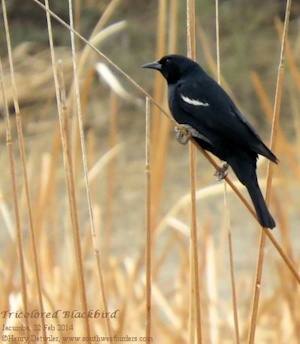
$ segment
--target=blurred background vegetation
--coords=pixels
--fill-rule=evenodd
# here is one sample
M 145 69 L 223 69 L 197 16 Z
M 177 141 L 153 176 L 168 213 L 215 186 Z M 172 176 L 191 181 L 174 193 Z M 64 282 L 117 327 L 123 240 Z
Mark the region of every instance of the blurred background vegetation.
M 263 4 L 258 0 L 249 1 L 245 0 L 221 0 L 220 5 L 220 47 L 222 63 L 221 68 L 225 78 L 229 83 L 246 113 L 258 119 L 260 109 L 249 77 L 251 70 L 259 73 L 270 96 L 274 94 L 274 88 L 277 69 L 279 52 L 278 35 L 274 27 L 274 20 L 277 16 L 283 21 L 285 9 L 285 0 L 266 0 Z M 101 45 L 101 50 L 136 80 L 149 88 L 152 80 L 139 68 L 144 62 L 154 58 L 157 21 L 157 5 L 155 1 L 143 1 L 127 0 L 120 3 L 110 22 L 125 20 L 127 24 L 126 28 L 109 40 Z M 45 15 L 42 10 L 31 1 L 24 1 L 20 7 L 18 0 L 12 0 L 7 3 L 7 8 L 13 36 L 12 43 L 14 47 L 24 42 L 33 42 L 37 44 L 36 49 L 42 49 L 48 47 L 48 40 Z M 110 1 L 97 1 L 90 0 L 83 3 L 74 0 L 75 28 L 85 37 L 89 36 L 98 20 Z M 210 47 L 214 52 L 215 42 L 215 2 L 196 1 L 197 23 L 204 31 Z M 185 24 L 186 18 L 185 1 L 179 2 L 177 53 L 185 54 L 186 28 Z M 57 46 L 67 46 L 70 40 L 68 30 L 64 28 L 54 20 L 53 23 L 54 41 Z M 50 1 L 50 8 L 64 20 L 68 23 L 68 1 Z M 291 19 L 290 35 L 296 37 L 299 30 L 300 3 L 294 1 Z M 6 51 L 6 45 L 4 37 L 3 22 L 0 21 L 0 48 L 3 55 Z M 198 44 L 197 59 L 203 66 L 207 67 L 200 44 Z M 288 100 L 284 105 L 285 111 L 290 111 Z

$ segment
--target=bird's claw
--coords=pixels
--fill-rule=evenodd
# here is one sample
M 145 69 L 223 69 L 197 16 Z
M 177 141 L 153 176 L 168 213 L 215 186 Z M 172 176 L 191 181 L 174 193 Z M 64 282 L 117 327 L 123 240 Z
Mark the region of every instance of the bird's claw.
M 192 134 L 184 129 L 185 128 L 175 127 L 176 137 L 176 138 L 179 143 L 184 145 L 192 138 Z
M 216 180 L 220 181 L 224 179 L 225 179 L 228 174 L 228 170 L 229 166 L 227 162 L 223 162 L 219 167 L 215 173 L 214 176 L 218 179 Z
M 185 145 L 193 136 L 198 137 L 198 135 L 199 135 L 197 131 L 189 125 L 182 124 L 179 126 L 175 127 L 176 137 L 178 142 Z

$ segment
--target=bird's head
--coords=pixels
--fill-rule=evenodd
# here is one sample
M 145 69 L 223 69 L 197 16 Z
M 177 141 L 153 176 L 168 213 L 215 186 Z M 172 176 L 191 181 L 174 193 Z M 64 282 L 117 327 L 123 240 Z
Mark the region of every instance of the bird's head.
M 200 69 L 200 66 L 192 60 L 184 56 L 180 55 L 166 55 L 159 60 L 154 62 L 148 63 L 142 66 L 144 68 L 154 69 L 160 71 L 165 78 L 169 84 L 175 83 L 184 76 L 187 76 L 190 72 L 192 73 L 196 68 Z

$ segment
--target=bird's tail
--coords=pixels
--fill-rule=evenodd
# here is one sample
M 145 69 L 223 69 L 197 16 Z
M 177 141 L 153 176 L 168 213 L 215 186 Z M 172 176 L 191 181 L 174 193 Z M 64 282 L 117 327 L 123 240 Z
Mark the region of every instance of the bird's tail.
M 251 198 L 253 204 L 256 211 L 257 217 L 260 223 L 263 227 L 273 229 L 276 225 L 276 224 L 268 209 L 258 183 L 256 172 L 256 157 L 250 158 L 252 157 L 242 156 L 234 156 L 227 160 L 227 161 L 232 168 L 238 178 L 246 187 Z
M 256 211 L 257 217 L 260 223 L 263 227 L 273 229 L 276 225 L 276 224 L 268 209 L 263 196 L 260 189 L 256 177 L 255 180 L 253 180 L 245 185 L 248 191 Z

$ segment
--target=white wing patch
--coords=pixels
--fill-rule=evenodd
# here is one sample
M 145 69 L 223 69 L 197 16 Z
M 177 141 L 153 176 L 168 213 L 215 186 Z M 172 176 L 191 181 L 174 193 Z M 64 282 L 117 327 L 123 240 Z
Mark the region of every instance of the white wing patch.
M 209 103 L 205 102 L 205 103 L 199 100 L 195 99 L 191 99 L 187 97 L 182 94 L 180 94 L 181 97 L 183 101 L 189 104 L 196 106 L 209 106 Z

